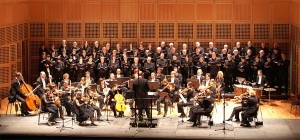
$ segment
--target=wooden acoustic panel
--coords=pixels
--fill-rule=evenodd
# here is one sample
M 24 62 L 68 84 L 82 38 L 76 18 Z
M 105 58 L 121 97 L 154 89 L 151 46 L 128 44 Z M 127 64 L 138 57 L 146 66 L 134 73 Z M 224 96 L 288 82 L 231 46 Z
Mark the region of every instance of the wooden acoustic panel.
M 114 38 L 118 38 L 118 23 L 103 23 L 103 38 L 111 38 L 109 37 Z
M 4 45 L 5 44 L 5 40 L 6 36 L 5 35 L 5 28 L 0 28 L 0 45 Z
M 10 74 L 10 67 L 8 66 L 3 66 L 1 67 L 0 68 L 0 78 L 1 76 L 0 80 L 0 84 L 6 84 L 10 83 L 10 76 L 9 78 Z
M 12 41 L 12 26 L 8 26 L 10 27 L 6 27 L 6 32 L 5 36 L 6 40 L 6 43 L 11 43 Z
M 235 24 L 235 39 L 250 39 L 250 24 Z
M 270 37 L 270 24 L 254 24 L 254 39 L 269 39 Z
M 9 63 L 9 57 L 10 59 L 9 54 L 9 47 L 0 47 L 0 64 L 4 64 Z
M 1 87 L 0 88 L 0 98 L 4 99 L 5 98 L 9 95 L 10 87 L 9 83 L 8 85 Z
M 18 39 L 18 25 L 13 25 L 12 28 L 12 42 L 16 42 Z
M 51 38 L 63 38 L 63 23 L 61 22 L 49 22 L 48 25 L 48 37 Z
M 30 37 L 33 38 L 45 38 L 45 23 L 43 22 L 31 22 L 30 25 Z
M 67 37 L 70 38 L 81 38 L 81 23 L 67 23 L 66 27 L 67 29 Z
M 154 23 L 140 23 L 140 38 L 155 38 L 156 36 L 156 24 Z
M 174 38 L 175 33 L 174 28 L 174 23 L 159 23 L 159 38 Z
M 137 23 L 122 23 L 122 38 L 137 38 Z
M 176 24 L 178 25 L 178 39 L 188 39 L 188 38 L 192 39 L 193 37 L 193 23 L 180 23 Z
M 16 45 L 10 45 L 10 61 L 17 61 L 17 49 Z
M 85 23 L 85 38 L 100 38 L 100 23 Z
M 212 23 L 197 23 L 197 39 L 212 39 L 213 30 Z
M 231 39 L 231 33 L 232 29 L 231 28 L 231 24 L 229 23 L 216 23 L 216 39 Z
M 290 31 L 289 26 L 291 25 L 287 24 L 273 24 L 273 39 L 289 39 L 289 29 Z
M 24 24 L 18 24 L 18 40 L 23 40 L 24 38 Z

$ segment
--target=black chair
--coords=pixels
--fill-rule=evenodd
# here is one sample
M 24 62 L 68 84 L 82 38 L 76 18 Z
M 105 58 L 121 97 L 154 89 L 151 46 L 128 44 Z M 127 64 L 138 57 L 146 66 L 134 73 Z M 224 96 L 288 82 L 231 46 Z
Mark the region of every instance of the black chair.
M 197 119 L 199 123 L 200 126 L 202 124 L 202 120 L 203 116 L 205 116 L 209 119 L 206 120 L 208 120 L 208 124 L 211 130 L 211 126 L 213 125 L 212 115 L 213 115 L 214 106 L 212 106 L 212 108 L 210 112 L 201 113 L 197 113 Z
M 40 125 L 40 116 L 43 115 L 43 121 L 44 119 L 44 115 L 47 114 L 48 114 L 48 118 L 49 116 L 49 112 L 44 109 L 40 109 L 38 113 L 38 125 Z
M 257 118 L 258 115 L 259 107 L 258 105 L 255 109 L 255 112 L 251 114 L 250 115 L 247 119 L 248 122 L 250 122 L 254 121 L 255 125 L 255 128 L 257 126 L 258 122 L 258 116 Z

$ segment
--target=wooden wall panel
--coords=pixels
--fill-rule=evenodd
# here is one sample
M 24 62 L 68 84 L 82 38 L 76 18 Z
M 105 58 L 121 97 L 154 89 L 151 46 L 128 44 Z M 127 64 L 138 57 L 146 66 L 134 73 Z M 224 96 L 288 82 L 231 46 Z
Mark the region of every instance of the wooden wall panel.
M 18 3 L 17 7 L 18 17 L 18 22 L 21 22 L 29 20 L 28 19 L 28 3 Z
M 233 16 L 232 11 L 233 5 L 231 4 L 216 4 L 215 7 L 216 14 L 215 17 L 216 20 L 231 20 L 233 19 L 232 14 Z
M 285 4 L 279 3 L 281 4 L 273 4 L 272 7 L 272 21 L 277 22 L 281 22 L 285 21 L 286 22 L 290 22 L 290 6 L 289 4 Z
M 31 3 L 30 2 L 28 7 L 29 13 L 29 20 L 34 21 L 42 20 L 43 22 L 46 18 L 46 5 L 47 4 L 38 2 L 36 3 L 32 2 Z
M 143 3 L 139 5 L 139 19 L 142 20 L 156 20 L 157 18 L 157 4 L 148 3 L 144 4 Z
M 252 17 L 252 8 L 250 4 L 234 4 L 234 19 L 237 20 L 247 21 L 251 21 Z
M 102 13 L 101 11 L 102 15 L 102 20 L 119 20 L 120 18 L 120 4 L 118 3 L 103 3 L 102 6 Z
M 253 16 L 252 14 L 253 19 L 251 20 L 255 21 L 259 21 L 258 22 L 262 21 L 267 22 L 271 21 L 271 5 L 269 4 L 264 3 L 260 4 L 262 3 L 256 4 L 254 3 L 252 7 L 253 7 L 252 10 L 253 8 L 252 12 Z
M 69 21 L 80 21 L 82 20 L 81 3 L 67 3 L 66 5 L 65 3 L 66 16 L 66 20 Z
M 102 15 L 101 4 L 89 3 L 85 3 L 87 4 L 83 4 L 83 10 L 82 8 L 83 14 L 83 20 L 86 21 L 101 21 Z
M 138 13 L 139 9 L 138 5 L 139 7 L 138 3 L 121 3 L 120 8 L 120 20 L 127 21 L 138 20 Z
M 213 4 L 197 4 L 196 7 L 196 20 L 212 20 L 214 19 L 213 14 Z
M 195 8 L 194 4 L 177 4 L 177 9 L 176 7 L 177 13 L 176 15 L 177 19 L 178 20 L 194 20 L 195 18 Z
M 158 20 L 164 20 L 162 21 L 169 20 L 175 20 L 176 18 L 176 5 L 174 4 L 158 4 Z
M 63 21 L 65 18 L 64 7 L 64 3 L 47 3 L 46 8 L 46 17 L 48 21 Z

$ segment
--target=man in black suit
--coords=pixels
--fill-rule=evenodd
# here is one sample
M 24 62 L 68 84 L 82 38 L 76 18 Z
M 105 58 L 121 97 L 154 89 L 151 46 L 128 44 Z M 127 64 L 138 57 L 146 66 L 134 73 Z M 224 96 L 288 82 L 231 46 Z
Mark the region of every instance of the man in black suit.
M 46 89 L 47 85 L 49 82 L 44 71 L 41 71 L 40 74 L 40 76 L 37 80 L 35 84 L 36 86 L 40 85 L 36 93 L 39 97 L 41 100 L 42 98 L 44 93 L 44 89 Z
M 21 116 L 25 117 L 25 116 L 29 114 L 29 112 L 27 110 L 27 106 L 25 100 L 26 96 L 22 91 L 20 88 L 22 76 L 23 75 L 19 72 L 17 72 L 16 76 L 13 80 L 13 81 L 11 85 L 9 100 L 10 103 L 12 103 L 16 101 L 17 100 L 21 102 Z
M 259 87 L 264 87 L 264 86 L 267 82 L 266 76 L 264 74 L 263 76 L 262 70 L 258 70 L 258 75 L 256 81 L 256 86 Z
M 179 79 L 175 77 L 176 73 L 177 72 L 173 71 L 171 72 L 171 76 L 168 80 L 168 82 L 173 83 L 174 83 L 175 87 L 176 88 L 172 91 L 171 91 L 170 95 L 172 96 L 170 96 L 172 100 L 172 103 L 177 102 L 178 102 L 178 98 L 179 100 L 178 95 L 178 91 L 180 88 L 180 84 L 181 84 Z
M 136 108 L 138 108 L 138 116 L 140 121 L 142 118 L 142 110 L 145 109 L 147 117 L 148 118 L 150 118 L 150 110 L 149 108 L 150 100 L 146 99 L 142 99 L 148 97 L 149 86 L 146 79 L 142 78 L 143 77 L 143 73 L 141 72 L 139 72 L 139 77 L 133 80 L 133 86 L 134 94 L 136 98 L 135 102 L 136 104 Z

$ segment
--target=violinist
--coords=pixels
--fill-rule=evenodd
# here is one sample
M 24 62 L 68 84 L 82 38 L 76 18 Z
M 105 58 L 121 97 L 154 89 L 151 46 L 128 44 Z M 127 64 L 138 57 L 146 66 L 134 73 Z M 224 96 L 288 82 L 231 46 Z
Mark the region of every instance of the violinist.
M 44 109 L 42 106 L 42 110 L 43 110 L 50 113 L 50 115 L 46 124 L 51 127 L 52 123 L 56 123 L 55 119 L 58 117 L 58 108 L 56 104 L 55 103 L 54 95 L 51 93 L 49 88 L 46 88 L 45 90 L 45 94 L 43 94 L 44 98 L 43 96 L 42 101 L 45 104 Z
M 66 72 L 63 76 L 63 81 L 62 79 L 61 83 L 63 87 L 63 83 L 66 82 L 68 86 L 69 85 L 72 83 L 70 83 L 69 74 L 67 73 Z
M 173 71 L 171 72 L 171 76 L 168 80 L 168 82 L 173 83 L 175 85 L 174 89 L 170 91 L 171 99 L 172 99 L 172 103 L 176 102 L 176 100 L 177 102 L 179 98 L 178 97 L 178 90 L 182 87 L 180 86 L 180 82 L 179 78 L 175 77 L 176 73 L 177 72 Z
M 82 126 L 83 126 L 83 122 L 88 120 L 90 117 L 91 122 L 91 126 L 97 126 L 94 122 L 94 110 L 90 104 L 89 103 L 89 98 L 84 98 L 80 90 L 78 90 L 76 94 L 76 98 L 74 102 L 77 110 L 78 110 L 78 115 L 77 120 L 79 121 L 79 125 Z
M 240 106 L 234 107 L 234 108 L 230 116 L 226 121 L 232 121 L 234 116 L 235 118 L 235 122 L 240 122 L 240 120 L 239 116 L 240 112 L 244 111 L 245 109 L 246 111 L 246 107 L 244 103 L 245 103 L 245 99 L 249 98 L 249 93 L 252 92 L 253 92 L 253 91 L 252 87 L 249 87 L 245 93 L 241 94 L 240 98 L 242 99 L 242 105 Z
M 21 116 L 25 117 L 25 116 L 29 115 L 29 112 L 27 110 L 27 106 L 25 100 L 26 96 L 22 91 L 20 87 L 21 85 L 22 78 L 23 78 L 21 73 L 19 72 L 17 72 L 15 78 L 14 78 L 12 83 L 11 86 L 9 100 L 10 103 L 14 103 L 17 99 L 20 103 L 21 101 Z
M 97 119 L 95 120 L 100 121 L 100 117 L 102 116 L 100 108 L 97 106 L 96 107 L 96 103 L 97 101 L 99 96 L 98 93 L 92 91 L 91 88 L 87 88 L 87 92 L 85 97 L 88 98 L 89 98 L 91 107 L 94 109 L 92 110 L 95 110 L 97 114 Z
M 165 117 L 166 116 L 168 111 L 168 107 L 171 103 L 171 100 L 165 97 L 164 98 L 160 97 L 159 98 L 156 102 L 157 102 L 157 107 L 158 115 L 161 115 L 161 112 L 160 103 L 164 103 L 164 113 L 163 117 Z M 170 94 L 170 92 L 174 91 L 175 89 L 175 87 L 169 85 L 172 85 L 168 83 L 170 82 L 167 81 L 167 79 L 164 79 L 162 82 L 161 88 L 161 92 L 164 92 Z
M 87 92 L 86 91 L 87 86 L 85 77 L 82 77 L 80 82 L 77 86 L 78 89 L 80 89 L 83 95 Z
M 86 71 L 85 74 L 86 86 L 89 86 L 90 84 L 94 84 L 94 80 L 91 76 L 89 71 Z
M 197 102 L 198 100 L 199 102 L 199 104 L 192 107 L 191 108 L 189 114 L 190 119 L 188 121 L 194 122 L 192 126 L 193 127 L 197 126 L 198 125 L 202 125 L 198 121 L 201 116 L 202 115 L 207 113 L 212 112 L 213 106 L 213 105 L 215 98 L 212 97 L 210 93 L 212 92 L 205 92 L 205 96 L 200 96 L 200 100 L 198 96 Z
M 99 108 L 102 109 L 104 105 L 104 102 L 105 104 L 104 98 L 106 99 L 105 97 L 108 92 L 110 89 L 111 88 L 107 88 L 107 84 L 104 79 L 100 78 L 99 81 L 99 85 L 97 85 L 97 93 L 101 96 L 98 96 Z M 105 93 L 106 91 L 107 93 Z
M 241 126 L 245 127 L 249 127 L 251 126 L 247 118 L 252 114 L 255 113 L 257 107 L 258 101 L 257 97 L 256 96 L 256 92 L 253 90 L 249 92 L 250 96 L 250 97 L 246 99 L 245 103 L 244 103 L 246 107 L 245 112 L 244 110 L 241 114 L 242 118 L 242 121 Z
M 37 85 L 35 86 L 39 85 L 40 85 L 40 86 L 37 91 L 38 92 L 36 92 L 40 99 L 44 93 L 44 89 L 46 89 L 47 85 L 49 82 L 47 78 L 46 79 L 46 75 L 44 71 L 41 71 L 40 74 L 40 76 L 37 80 L 35 84 Z
M 179 111 L 177 112 L 182 114 L 178 117 L 186 117 L 186 115 L 184 111 L 183 107 L 189 106 L 193 106 L 193 102 L 194 102 L 193 100 L 194 90 L 193 86 L 191 82 L 190 82 L 187 84 L 187 88 L 183 89 L 179 94 L 183 94 L 183 95 L 185 94 L 187 98 L 185 103 L 184 101 L 178 103 L 177 106 L 178 110 Z
M 61 105 L 64 106 L 65 106 L 67 114 L 67 116 L 71 116 L 71 109 L 72 107 L 70 95 L 71 96 L 70 90 L 71 91 L 69 86 L 67 82 L 65 80 L 62 84 L 64 85 L 61 87 L 62 91 L 62 95 L 59 95 L 61 93 L 58 93 L 58 98 L 59 97 L 60 97 Z
M 211 78 L 209 86 L 206 87 L 205 92 L 208 92 L 212 98 L 216 98 L 217 97 L 217 93 L 216 82 L 213 78 L 212 80 Z
M 191 80 L 192 79 L 195 79 L 199 81 L 199 85 L 200 85 L 203 83 L 201 82 L 205 80 L 205 77 L 201 74 L 203 74 L 202 69 L 198 69 L 197 71 L 197 75 L 192 76 Z

